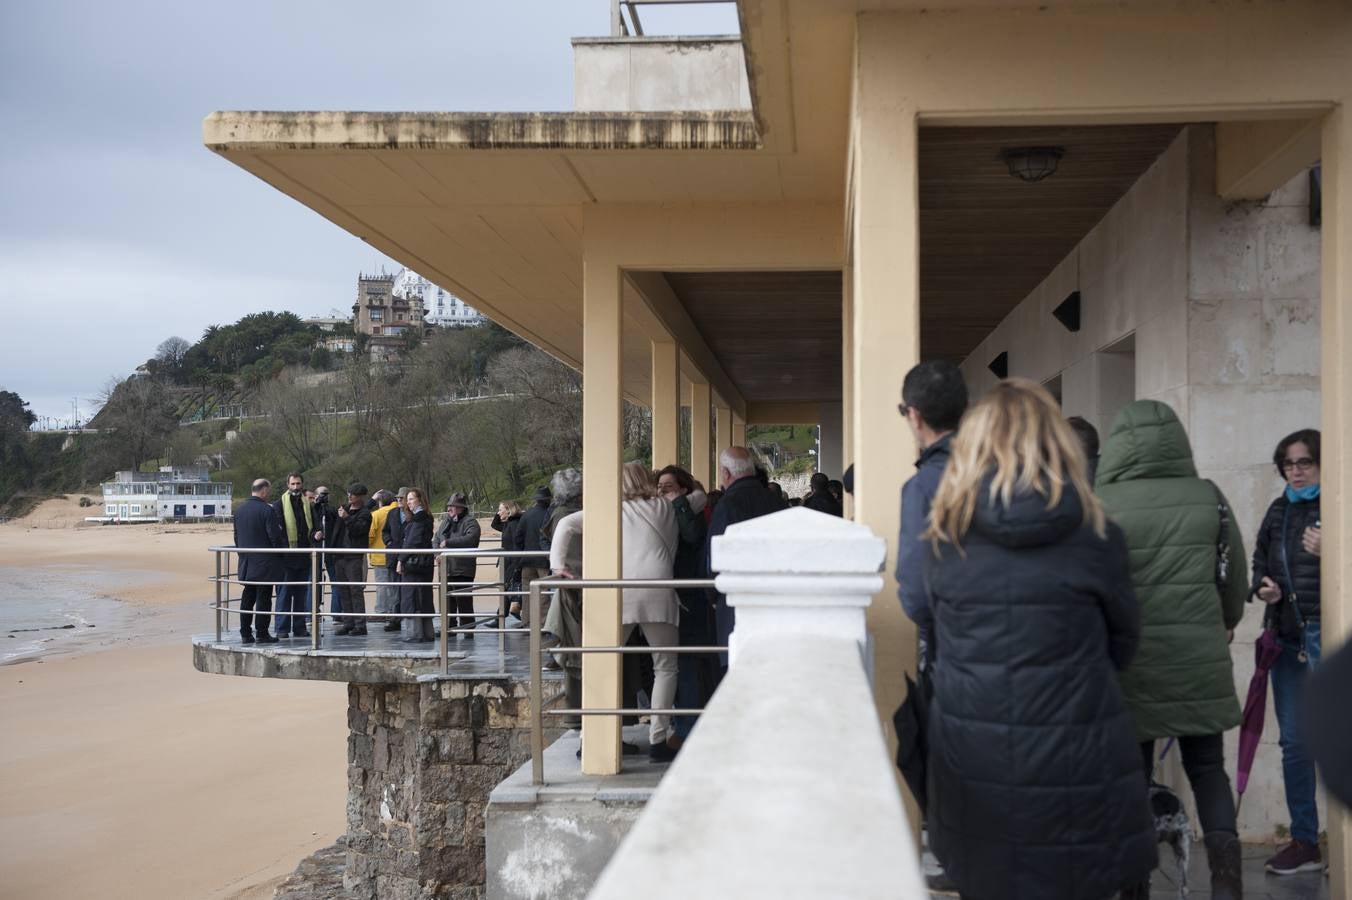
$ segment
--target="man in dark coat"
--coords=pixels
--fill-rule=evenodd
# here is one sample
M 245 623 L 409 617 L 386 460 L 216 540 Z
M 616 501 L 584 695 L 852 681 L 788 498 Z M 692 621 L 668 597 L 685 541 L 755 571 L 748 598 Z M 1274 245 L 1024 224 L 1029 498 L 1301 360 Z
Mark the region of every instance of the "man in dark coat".
M 238 576 L 240 581 L 256 583 L 244 585 L 241 598 L 240 633 L 242 643 L 251 644 L 256 640 L 260 643 L 275 643 L 277 639 L 268 632 L 273 584 L 283 578 L 285 573 L 280 554 L 240 553 L 238 561 Z M 271 484 L 266 478 L 253 481 L 251 497 L 242 503 L 233 516 L 234 542 L 236 547 L 263 548 L 280 548 L 285 546 L 285 536 L 281 522 L 270 502 Z
M 909 371 L 904 379 L 899 410 L 915 434 L 921 453 L 915 465 L 917 471 L 902 488 L 900 528 L 895 572 L 899 598 L 905 612 L 918 626 L 922 638 L 927 644 L 932 621 L 923 581 L 925 546 L 919 537 L 927 529 L 931 505 L 950 455 L 950 441 L 967 407 L 968 395 L 961 371 L 953 363 L 939 361 L 920 363 Z
M 438 549 L 471 549 L 480 546 L 481 530 L 478 522 L 469 512 L 467 499 L 465 493 L 455 492 L 449 498 L 445 514 L 439 523 L 433 537 L 433 548 Z M 471 590 L 464 586 L 474 582 L 477 569 L 477 559 L 472 556 L 452 556 L 447 559 L 447 576 L 451 591 Z M 448 597 L 450 608 L 456 615 L 453 627 L 457 629 L 472 629 L 460 633 L 467 639 L 473 639 L 474 617 L 473 595 L 468 593 L 451 593 Z
M 371 514 L 366 502 L 368 490 L 364 483 L 352 483 L 347 490 L 347 503 L 338 507 L 335 514 L 329 545 L 336 549 L 368 549 Z M 335 608 L 347 613 L 365 613 L 364 586 L 367 571 L 365 554 L 342 553 L 335 555 L 335 563 L 341 606 Z M 336 634 L 367 635 L 367 620 L 363 617 L 346 617 L 336 630 Z
M 277 594 L 277 637 L 308 637 L 305 614 L 311 610 L 310 582 L 312 578 L 312 557 L 308 554 L 284 554 L 285 583 L 279 587 Z M 325 536 L 319 529 L 312 502 L 304 495 L 303 477 L 298 471 L 288 474 L 287 492 L 273 505 L 283 525 L 287 546 L 294 549 L 310 549 L 321 545 Z M 322 602 L 322 597 L 315 597 L 314 602 Z
M 712 577 L 711 550 L 713 538 L 722 534 L 732 525 L 789 508 L 784 500 L 774 495 L 757 477 L 755 464 L 748 450 L 743 447 L 730 447 L 721 453 L 719 459 L 719 477 L 724 493 L 710 520 L 704 553 L 704 570 L 707 577 Z M 715 612 L 718 646 L 726 646 L 735 625 L 735 612 L 728 606 L 724 595 L 718 592 L 715 596 Z
M 550 518 L 550 509 L 552 501 L 552 491 L 547 487 L 540 487 L 533 496 L 533 504 L 522 516 L 512 549 L 535 551 L 541 550 L 542 530 Z M 549 561 L 546 555 L 539 557 L 521 557 L 520 580 L 522 590 L 529 590 L 531 582 L 538 578 L 549 577 Z M 528 617 L 527 604 L 523 603 L 521 609 L 523 623 Z
M 811 492 L 803 501 L 803 506 L 822 513 L 839 517 L 843 516 L 843 509 L 841 503 L 830 490 L 830 480 L 825 474 L 818 472 L 813 475 L 810 482 Z
M 382 539 L 386 548 L 396 550 L 403 546 L 403 529 L 409 518 L 405 498 L 410 488 L 401 486 L 397 491 L 396 498 L 397 507 L 388 513 L 382 531 Z M 397 553 L 389 553 L 385 555 L 389 583 L 397 584 L 401 581 L 397 570 L 402 556 Z M 397 616 L 390 616 L 383 630 L 389 632 L 401 631 L 401 619 Z M 396 603 L 393 611 L 398 612 L 402 607 L 402 589 L 398 589 L 400 600 Z

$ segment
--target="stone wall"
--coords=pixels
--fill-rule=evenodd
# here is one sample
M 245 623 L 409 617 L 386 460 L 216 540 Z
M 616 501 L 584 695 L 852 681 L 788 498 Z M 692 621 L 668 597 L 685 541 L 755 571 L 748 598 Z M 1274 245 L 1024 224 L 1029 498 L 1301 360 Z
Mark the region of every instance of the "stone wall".
M 347 856 L 344 886 L 354 897 L 384 900 L 424 900 L 428 898 L 481 898 L 485 882 L 484 813 L 491 790 L 530 757 L 528 685 L 508 679 L 461 679 L 430 677 L 413 684 L 353 684 L 349 686 L 349 771 Z

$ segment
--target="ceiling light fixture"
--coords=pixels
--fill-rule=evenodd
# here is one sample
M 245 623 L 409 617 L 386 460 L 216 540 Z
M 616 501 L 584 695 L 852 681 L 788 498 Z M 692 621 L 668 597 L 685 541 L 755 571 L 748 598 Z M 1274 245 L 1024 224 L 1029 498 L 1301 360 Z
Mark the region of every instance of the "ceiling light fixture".
M 1011 175 L 1029 183 L 1036 183 L 1048 177 L 1056 172 L 1059 161 L 1064 154 L 1064 149 L 1059 147 L 1023 147 L 1019 148 L 1006 148 L 1001 151 L 1001 157 L 1006 164 Z

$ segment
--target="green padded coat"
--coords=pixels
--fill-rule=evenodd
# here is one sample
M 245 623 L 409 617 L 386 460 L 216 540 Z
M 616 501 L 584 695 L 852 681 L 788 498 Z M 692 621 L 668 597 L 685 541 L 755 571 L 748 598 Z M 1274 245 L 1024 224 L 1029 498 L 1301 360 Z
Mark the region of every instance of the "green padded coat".
M 1221 733 L 1241 723 L 1226 630 L 1240 622 L 1248 591 L 1242 538 L 1232 517 L 1228 529 L 1230 573 L 1224 597 L 1215 584 L 1222 502 L 1229 506 L 1213 483 L 1198 478 L 1187 435 L 1172 409 L 1162 402 L 1143 400 L 1128 405 L 1117 418 L 1102 453 L 1095 487 L 1110 517 L 1123 529 L 1128 544 L 1132 579 L 1141 610 L 1141 637 L 1137 655 L 1119 677 L 1140 740 Z

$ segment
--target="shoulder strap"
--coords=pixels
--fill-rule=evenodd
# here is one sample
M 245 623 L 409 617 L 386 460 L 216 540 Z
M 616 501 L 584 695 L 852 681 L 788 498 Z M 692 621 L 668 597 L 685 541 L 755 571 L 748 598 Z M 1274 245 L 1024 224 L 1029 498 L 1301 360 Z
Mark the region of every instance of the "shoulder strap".
M 1218 538 L 1217 537 L 1216 585 L 1221 594 L 1225 594 L 1229 584 L 1231 564 L 1231 548 L 1230 531 L 1232 515 L 1227 502 L 1217 485 L 1208 478 L 1205 482 L 1210 485 L 1215 495 L 1219 521 Z

